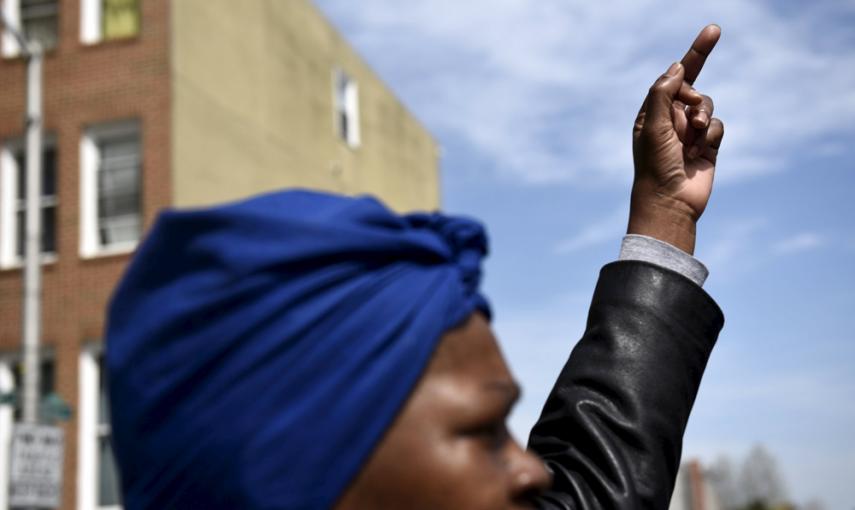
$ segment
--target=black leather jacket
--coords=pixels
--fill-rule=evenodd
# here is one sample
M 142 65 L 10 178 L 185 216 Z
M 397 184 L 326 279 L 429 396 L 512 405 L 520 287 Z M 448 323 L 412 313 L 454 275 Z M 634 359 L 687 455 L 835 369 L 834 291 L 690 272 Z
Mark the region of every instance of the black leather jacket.
M 721 310 L 705 291 L 682 275 L 649 263 L 634 261 L 618 261 L 603 267 L 592 301 L 584 336 L 574 349 L 545 404 L 541 417 L 531 431 L 528 447 L 542 458 L 554 475 L 553 488 L 536 500 L 539 509 L 668 509 L 681 454 L 682 437 L 707 361 L 724 321 Z

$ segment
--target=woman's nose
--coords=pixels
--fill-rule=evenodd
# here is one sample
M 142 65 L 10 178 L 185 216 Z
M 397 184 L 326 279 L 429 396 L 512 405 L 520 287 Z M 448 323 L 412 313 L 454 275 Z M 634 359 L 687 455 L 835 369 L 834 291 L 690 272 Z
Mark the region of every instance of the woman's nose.
M 547 470 L 545 465 L 539 457 L 523 449 L 517 444 L 515 444 L 515 458 L 512 464 L 511 481 L 512 486 L 511 488 L 514 499 L 528 498 L 549 489 L 552 483 L 552 476 Z

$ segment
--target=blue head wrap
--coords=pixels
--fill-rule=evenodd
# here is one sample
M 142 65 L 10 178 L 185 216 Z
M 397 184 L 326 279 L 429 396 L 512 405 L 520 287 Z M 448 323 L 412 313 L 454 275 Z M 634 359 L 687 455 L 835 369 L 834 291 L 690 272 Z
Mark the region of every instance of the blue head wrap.
M 107 359 L 114 445 L 123 480 L 125 506 L 129 509 L 329 509 L 358 472 L 410 394 L 443 333 L 460 324 L 477 309 L 489 316 L 488 304 L 478 290 L 481 260 L 487 251 L 483 227 L 470 220 L 434 214 L 396 215 L 374 199 L 345 197 L 305 191 L 285 191 L 211 209 L 163 212 L 136 254 L 110 305 L 107 335 Z

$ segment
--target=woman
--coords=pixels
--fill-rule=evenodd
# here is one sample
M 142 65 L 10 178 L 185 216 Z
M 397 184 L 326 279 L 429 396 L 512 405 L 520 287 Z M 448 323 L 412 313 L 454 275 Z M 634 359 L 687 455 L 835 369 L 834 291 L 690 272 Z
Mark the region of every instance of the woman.
M 487 253 L 485 233 L 477 222 L 435 214 L 395 215 L 375 200 L 301 191 L 280 192 L 212 209 L 163 213 L 137 254 L 110 305 L 107 351 L 114 436 L 126 508 L 368 509 L 667 508 L 679 461 L 683 431 L 707 360 L 724 320 L 719 308 L 700 287 L 707 272 L 693 257 L 696 223 L 708 203 L 723 126 L 713 115 L 713 102 L 690 87 L 721 33 L 713 24 L 702 31 L 681 63 L 675 63 L 652 86 L 633 127 L 635 172 L 628 232 L 619 261 L 604 266 L 594 294 L 585 333 L 562 371 L 524 450 L 508 434 L 504 422 L 519 392 L 489 327 L 490 307 L 479 291 L 481 258 Z

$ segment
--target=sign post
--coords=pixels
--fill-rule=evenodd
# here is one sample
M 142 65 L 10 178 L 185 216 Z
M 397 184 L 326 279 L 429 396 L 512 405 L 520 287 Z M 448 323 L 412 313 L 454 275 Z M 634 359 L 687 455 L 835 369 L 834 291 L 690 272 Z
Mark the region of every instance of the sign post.
M 26 207 L 24 231 L 24 241 L 23 338 L 23 386 L 22 411 L 23 422 L 14 426 L 10 454 L 9 505 L 13 507 L 56 508 L 60 507 L 63 455 L 63 431 L 57 427 L 39 425 L 40 354 L 39 349 L 41 329 L 41 246 L 42 238 L 41 201 L 42 181 L 43 51 L 40 42 L 26 38 L 17 23 L 9 23 L 0 10 L 0 26 L 11 32 L 27 60 L 26 121 Z
M 27 60 L 26 119 L 26 165 L 25 180 L 26 184 L 24 238 L 24 275 L 22 331 L 23 335 L 23 422 L 38 423 L 39 355 L 41 308 L 41 247 L 42 241 L 41 208 L 43 135 L 42 130 L 42 118 L 43 96 L 42 90 L 43 72 L 43 49 L 37 40 L 28 40 L 17 25 L 9 22 L 0 11 L 0 24 L 15 37 L 21 52 Z

